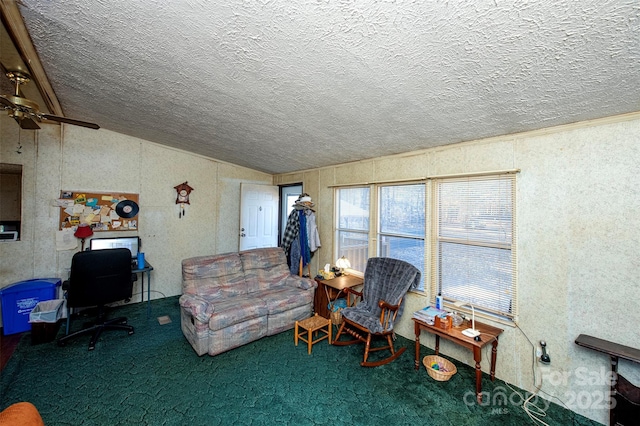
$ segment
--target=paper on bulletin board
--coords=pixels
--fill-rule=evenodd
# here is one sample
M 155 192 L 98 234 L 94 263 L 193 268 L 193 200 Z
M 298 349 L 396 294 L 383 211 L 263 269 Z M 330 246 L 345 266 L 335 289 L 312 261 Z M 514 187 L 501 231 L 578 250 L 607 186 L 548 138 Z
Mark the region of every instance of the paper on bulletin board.
M 72 228 L 66 228 L 56 232 L 56 250 L 59 251 L 76 249 L 78 245 L 78 239 L 74 237 L 74 232 Z
M 138 229 L 138 214 L 139 210 L 138 203 L 139 194 L 125 193 L 97 193 L 66 191 L 61 191 L 60 199 L 55 202 L 60 208 L 60 219 L 59 230 L 72 229 L 81 224 L 88 224 L 94 232 L 109 231 L 129 231 Z

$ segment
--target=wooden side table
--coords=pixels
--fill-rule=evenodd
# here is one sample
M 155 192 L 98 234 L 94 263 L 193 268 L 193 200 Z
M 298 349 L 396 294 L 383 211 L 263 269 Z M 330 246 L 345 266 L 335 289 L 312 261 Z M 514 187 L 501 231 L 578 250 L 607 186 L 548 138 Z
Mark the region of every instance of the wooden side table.
M 313 317 L 308 318 L 304 320 L 295 322 L 294 341 L 297 347 L 299 339 L 308 344 L 308 354 L 311 354 L 312 349 L 312 345 L 327 338 L 330 345 L 331 344 L 332 328 L 330 319 L 323 318 L 316 313 Z M 298 333 L 300 328 L 306 330 L 307 337 Z M 314 333 L 317 335 L 319 331 L 323 335 L 315 340 L 313 338 Z M 326 329 L 322 328 L 326 327 Z
M 447 330 L 426 323 L 415 318 L 413 318 L 415 329 L 415 369 L 418 370 L 420 365 L 420 337 L 421 329 L 435 335 L 435 354 L 439 355 L 439 349 L 440 337 L 444 338 L 451 341 L 472 351 L 474 356 L 476 373 L 476 396 L 479 403 L 482 403 L 482 372 L 481 368 L 482 348 L 486 345 L 492 343 L 492 349 L 490 371 L 490 377 L 493 382 L 495 375 L 495 369 L 497 353 L 498 337 L 503 331 L 502 329 L 475 321 L 475 329 L 481 332 L 480 341 L 475 340 L 462 334 L 462 330 L 469 326 L 452 327 Z
M 315 279 L 318 284 L 316 290 L 314 300 L 314 311 L 321 316 L 325 318 L 330 318 L 330 312 L 327 306 L 330 301 L 334 301 L 343 295 L 345 289 L 355 287 L 363 284 L 364 282 L 363 278 L 351 275 L 344 275 L 331 279 L 325 280 Z

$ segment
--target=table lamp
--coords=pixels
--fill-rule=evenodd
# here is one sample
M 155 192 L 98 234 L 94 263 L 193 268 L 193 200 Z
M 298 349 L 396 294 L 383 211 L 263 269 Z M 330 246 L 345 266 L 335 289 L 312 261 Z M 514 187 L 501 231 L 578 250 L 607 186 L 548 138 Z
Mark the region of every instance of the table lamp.
M 468 306 L 471 307 L 472 313 L 472 324 L 471 328 L 468 328 L 462 331 L 462 334 L 468 337 L 473 338 L 480 335 L 481 333 L 477 330 L 475 328 L 475 311 L 473 305 L 469 302 L 459 301 L 454 303 L 455 306 L 458 307 Z
M 93 235 L 93 232 L 91 227 L 87 224 L 80 224 L 77 228 L 74 234 L 75 237 L 81 239 L 81 251 L 84 251 L 85 239 Z
M 350 268 L 352 266 L 351 265 L 348 259 L 344 256 L 343 256 L 336 261 L 336 266 L 339 268 L 342 275 L 346 275 L 344 271 L 346 268 Z

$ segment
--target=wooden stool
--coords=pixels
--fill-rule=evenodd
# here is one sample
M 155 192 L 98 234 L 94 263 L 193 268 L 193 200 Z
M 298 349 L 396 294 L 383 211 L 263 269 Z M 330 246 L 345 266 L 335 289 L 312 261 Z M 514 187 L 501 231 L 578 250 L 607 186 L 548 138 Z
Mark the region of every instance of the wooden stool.
M 296 347 L 298 344 L 298 339 L 299 339 L 308 344 L 308 354 L 311 354 L 312 349 L 312 345 L 327 338 L 330 345 L 332 332 L 331 320 L 325 318 L 316 314 L 314 316 L 301 321 L 295 321 L 295 328 L 294 339 Z M 299 327 L 305 329 L 308 333 L 306 338 L 299 334 Z M 323 336 L 313 341 L 313 333 L 318 334 L 319 331 L 325 334 Z M 322 328 L 326 327 L 326 329 Z

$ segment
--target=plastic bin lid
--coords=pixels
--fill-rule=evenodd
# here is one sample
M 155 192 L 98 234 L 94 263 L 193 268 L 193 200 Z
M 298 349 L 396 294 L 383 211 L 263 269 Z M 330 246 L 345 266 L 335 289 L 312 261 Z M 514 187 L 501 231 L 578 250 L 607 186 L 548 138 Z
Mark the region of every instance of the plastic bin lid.
M 36 290 L 49 287 L 55 287 L 61 285 L 61 279 L 57 278 L 42 278 L 36 279 L 27 280 L 12 284 L 4 288 L 0 289 L 0 295 L 5 294 L 10 294 L 27 290 Z

